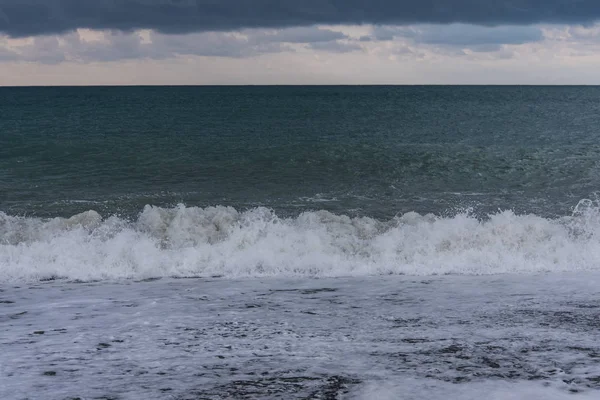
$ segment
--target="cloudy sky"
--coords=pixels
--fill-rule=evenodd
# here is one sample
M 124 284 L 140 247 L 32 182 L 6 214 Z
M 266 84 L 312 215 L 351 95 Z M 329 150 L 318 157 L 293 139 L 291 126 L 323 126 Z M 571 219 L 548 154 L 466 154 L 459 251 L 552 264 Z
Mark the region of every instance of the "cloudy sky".
M 600 0 L 0 0 L 0 85 L 171 84 L 541 84 L 600 84 Z

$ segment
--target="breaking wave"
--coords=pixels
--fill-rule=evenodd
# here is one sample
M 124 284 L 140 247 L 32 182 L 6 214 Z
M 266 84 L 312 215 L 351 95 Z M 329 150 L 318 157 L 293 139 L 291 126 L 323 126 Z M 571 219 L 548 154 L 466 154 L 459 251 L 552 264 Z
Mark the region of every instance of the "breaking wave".
M 408 213 L 384 222 L 367 217 L 353 218 L 324 211 L 306 212 L 294 218 L 281 218 L 269 209 L 257 208 L 242 212 L 223 206 L 201 208 L 180 206 L 173 208 L 146 206 L 136 220 L 131 221 L 114 216 L 103 218 L 95 211 L 88 211 L 69 218 L 44 219 L 10 216 L 0 212 L 0 282 L 37 281 L 55 279 L 81 280 L 138 279 L 157 277 L 201 277 L 208 276 L 243 277 L 270 276 L 358 276 L 389 274 L 425 275 L 456 274 L 475 275 L 556 271 L 600 270 L 600 205 L 590 200 L 582 200 L 571 216 L 549 219 L 534 215 L 517 215 L 510 211 L 502 211 L 481 220 L 467 212 L 448 217 Z

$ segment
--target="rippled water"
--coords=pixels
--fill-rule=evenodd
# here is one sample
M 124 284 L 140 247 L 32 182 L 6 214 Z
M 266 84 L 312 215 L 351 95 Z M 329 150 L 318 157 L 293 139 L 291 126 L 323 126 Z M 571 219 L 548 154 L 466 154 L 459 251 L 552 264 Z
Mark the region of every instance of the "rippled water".
M 483 213 L 506 209 L 546 216 L 565 216 L 582 199 L 599 189 L 599 165 L 600 87 L 368 87 L 151 87 L 123 88 L 0 88 L 0 210 L 12 214 L 51 217 L 72 215 L 92 209 L 104 215 L 123 214 L 134 218 L 146 204 L 170 207 L 182 202 L 190 206 L 232 206 L 238 209 L 266 206 L 285 216 L 321 209 L 340 214 L 388 218 L 411 211 L 438 214 L 470 206 Z

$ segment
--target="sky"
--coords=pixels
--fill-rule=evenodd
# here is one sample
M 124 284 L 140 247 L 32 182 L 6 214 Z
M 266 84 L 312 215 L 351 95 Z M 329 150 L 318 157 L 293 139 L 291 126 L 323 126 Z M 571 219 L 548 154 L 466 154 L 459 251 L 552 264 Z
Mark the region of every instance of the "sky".
M 31 85 L 260 84 L 600 84 L 600 0 L 0 0 L 0 86 Z

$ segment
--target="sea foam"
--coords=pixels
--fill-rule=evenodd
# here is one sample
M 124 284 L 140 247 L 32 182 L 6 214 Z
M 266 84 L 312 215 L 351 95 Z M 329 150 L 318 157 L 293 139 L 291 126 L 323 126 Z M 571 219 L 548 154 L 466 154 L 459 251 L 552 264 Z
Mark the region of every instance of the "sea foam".
M 172 208 L 146 206 L 136 219 L 131 221 L 114 216 L 103 218 L 95 211 L 88 211 L 69 218 L 44 219 L 12 216 L 0 213 L 0 282 L 15 282 L 57 279 L 79 280 L 140 279 L 155 277 L 201 277 L 208 276 L 241 277 L 272 276 L 362 276 L 388 274 L 405 274 L 410 275 L 532 273 L 552 271 L 600 270 L 600 206 L 589 200 L 582 200 L 572 215 L 556 219 L 549 219 L 534 215 L 517 215 L 511 211 L 501 211 L 482 219 L 465 212 L 449 217 L 408 213 L 386 221 L 365 217 L 353 218 L 324 211 L 305 212 L 294 218 L 281 218 L 269 209 L 259 208 L 243 211 L 221 206 L 204 208 L 179 206 Z

